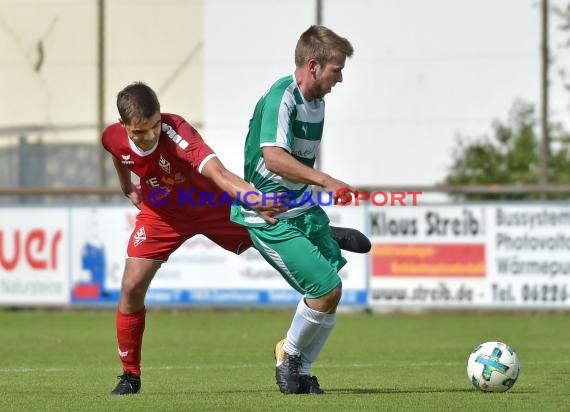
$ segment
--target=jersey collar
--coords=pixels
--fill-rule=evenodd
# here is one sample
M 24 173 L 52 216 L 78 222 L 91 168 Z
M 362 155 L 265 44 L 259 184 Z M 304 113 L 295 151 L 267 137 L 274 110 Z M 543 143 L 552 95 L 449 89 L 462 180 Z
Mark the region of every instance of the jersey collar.
M 149 155 L 153 153 L 156 149 L 158 145 L 160 140 L 160 135 L 155 144 L 155 145 L 146 151 L 141 150 L 138 146 L 137 147 L 131 139 L 130 139 L 128 135 L 125 137 L 127 137 L 130 147 L 133 152 L 139 156 L 144 157 Z

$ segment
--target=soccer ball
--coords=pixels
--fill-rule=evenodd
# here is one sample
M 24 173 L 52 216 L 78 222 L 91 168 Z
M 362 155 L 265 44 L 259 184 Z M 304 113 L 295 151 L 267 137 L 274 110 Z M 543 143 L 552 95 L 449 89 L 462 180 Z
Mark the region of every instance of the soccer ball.
M 516 352 L 511 347 L 504 343 L 491 341 L 483 343 L 477 346 L 470 355 L 467 362 L 467 371 L 468 377 L 474 387 L 486 392 L 504 392 L 511 388 L 515 383 L 519 375 L 520 366 Z

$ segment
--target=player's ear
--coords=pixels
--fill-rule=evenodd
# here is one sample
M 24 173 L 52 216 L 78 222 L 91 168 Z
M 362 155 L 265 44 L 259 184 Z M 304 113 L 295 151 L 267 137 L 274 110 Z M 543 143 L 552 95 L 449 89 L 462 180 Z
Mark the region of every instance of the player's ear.
M 308 67 L 311 74 L 315 74 L 318 68 L 319 64 L 319 63 L 316 59 L 312 58 L 310 58 L 307 62 Z

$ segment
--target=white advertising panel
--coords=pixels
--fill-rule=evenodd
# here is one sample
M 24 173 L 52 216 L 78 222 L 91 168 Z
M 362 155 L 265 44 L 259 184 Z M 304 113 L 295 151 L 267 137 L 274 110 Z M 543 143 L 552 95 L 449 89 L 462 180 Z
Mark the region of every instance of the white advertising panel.
M 74 207 L 70 209 L 71 232 L 70 253 L 71 281 L 71 302 L 95 303 L 116 302 L 118 298 L 126 253 L 126 246 L 130 236 L 138 210 L 133 207 L 116 206 L 118 207 Z
M 331 206 L 326 208 L 332 225 L 353 227 L 369 235 L 373 244 L 372 253 L 365 255 L 342 252 L 349 262 L 340 272 L 343 282 L 343 305 L 369 305 L 374 308 L 395 309 L 418 308 L 567 309 L 570 305 L 570 207 L 561 202 L 511 203 L 405 206 Z M 81 305 L 116 304 L 119 296 L 127 242 L 134 226 L 137 210 L 128 206 L 113 207 L 27 208 L 0 208 L 0 305 L 59 305 L 71 303 Z M 224 250 L 202 236 L 196 236 L 183 244 L 159 270 L 147 295 L 147 305 L 294 305 L 300 297 L 253 248 L 238 256 Z
M 377 308 L 412 307 L 442 308 L 481 307 L 504 308 L 561 308 L 569 305 L 570 277 L 570 237 L 566 234 L 570 225 L 570 207 L 555 204 L 525 205 L 507 204 L 478 205 L 470 204 L 459 206 L 445 205 L 374 209 L 368 209 L 369 225 L 373 248 L 370 258 L 370 278 L 369 303 Z
M 158 271 L 148 292 L 146 302 L 150 304 L 236 305 L 241 304 L 267 305 L 294 304 L 301 298 L 262 257 L 255 249 L 251 248 L 238 256 L 221 248 L 203 236 L 196 236 L 183 244 Z M 118 299 L 127 243 L 134 225 L 137 210 L 132 207 L 99 207 L 95 208 L 73 208 L 71 214 L 73 241 L 71 246 L 72 288 L 72 302 L 79 304 L 115 303 Z M 365 304 L 367 299 L 366 284 L 366 256 L 346 252 L 345 256 L 350 263 L 339 273 L 343 279 L 343 304 Z M 364 213 L 363 208 L 348 208 L 332 207 L 327 210 L 334 224 L 356 227 L 363 231 Z
M 369 228 L 373 248 L 370 255 L 370 304 L 387 307 L 426 306 L 432 307 L 467 306 L 487 301 L 485 280 L 487 275 L 486 248 L 487 231 L 486 227 L 485 208 L 481 206 L 408 206 L 398 207 L 368 208 Z
M 488 209 L 489 227 L 489 243 L 493 245 L 489 250 L 491 293 L 493 297 L 493 303 L 503 306 L 549 308 L 570 308 L 570 206 L 561 204 L 539 205 L 499 205 Z
M 45 208 L 41 209 L 25 208 L 0 208 L 0 304 L 11 305 L 41 305 L 64 304 L 69 303 L 70 298 L 69 281 L 69 224 L 67 208 Z

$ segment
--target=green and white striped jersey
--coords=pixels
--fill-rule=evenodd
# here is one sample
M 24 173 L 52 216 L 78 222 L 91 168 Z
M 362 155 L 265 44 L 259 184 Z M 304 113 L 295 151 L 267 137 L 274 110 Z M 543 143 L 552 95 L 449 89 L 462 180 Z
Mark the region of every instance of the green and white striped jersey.
M 316 99 L 310 102 L 305 100 L 300 91 L 294 76 L 287 76 L 274 83 L 257 104 L 250 122 L 245 147 L 245 156 L 244 175 L 246 180 L 263 193 L 269 194 L 268 199 L 272 199 L 271 195 L 275 193 L 288 192 L 289 209 L 278 216 L 279 220 L 297 216 L 319 203 L 310 185 L 292 182 L 268 170 L 263 157 L 262 147 L 275 146 L 285 149 L 296 159 L 309 167 L 313 167 L 322 136 L 324 120 L 325 104 L 323 99 Z M 253 226 L 266 223 L 256 212 L 248 208 L 233 206 L 240 209 L 241 219 L 236 215 L 237 210 L 232 210 L 232 219 L 240 223 Z

